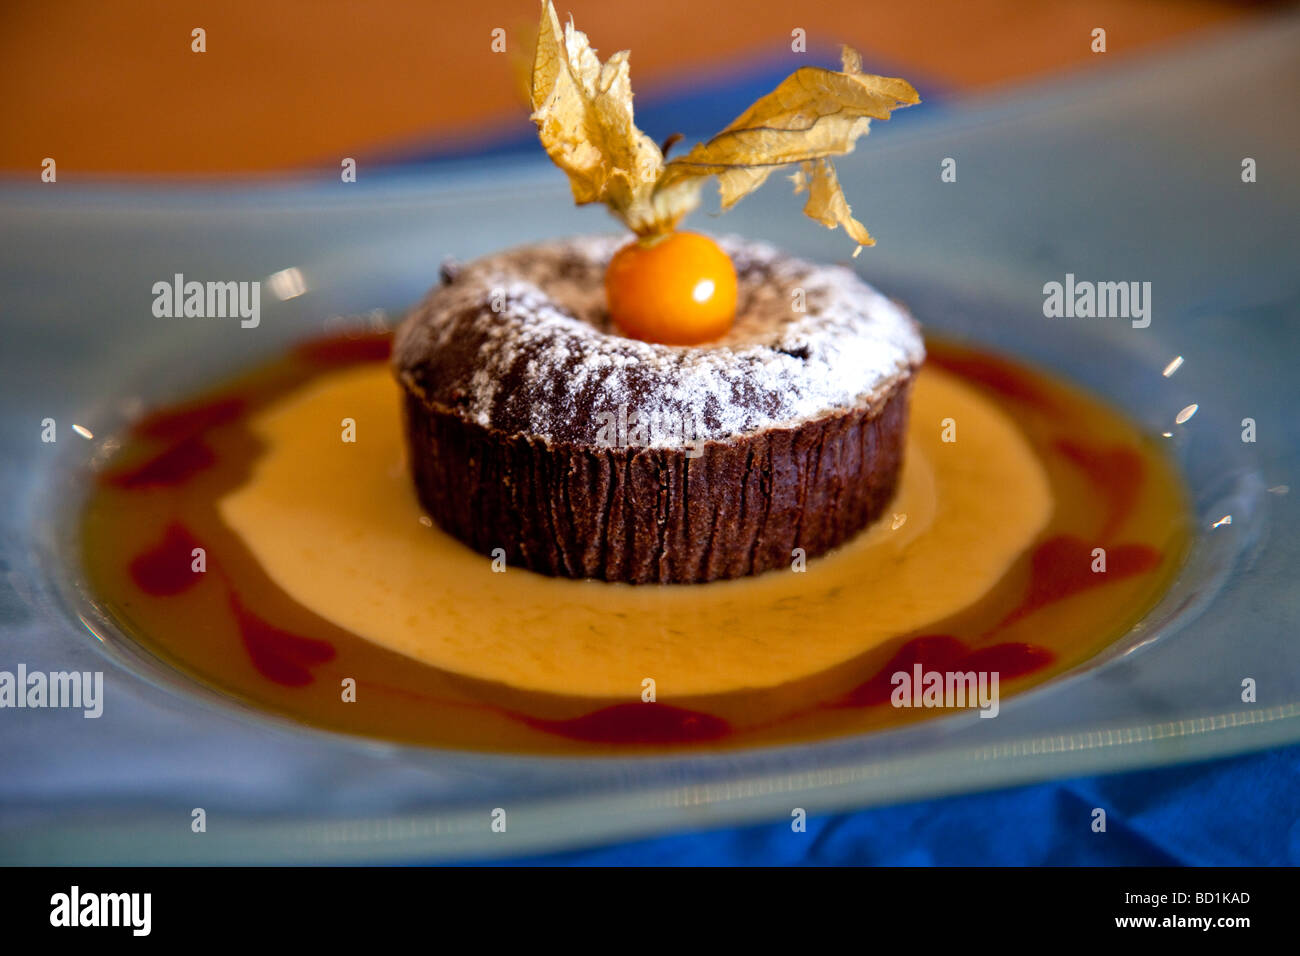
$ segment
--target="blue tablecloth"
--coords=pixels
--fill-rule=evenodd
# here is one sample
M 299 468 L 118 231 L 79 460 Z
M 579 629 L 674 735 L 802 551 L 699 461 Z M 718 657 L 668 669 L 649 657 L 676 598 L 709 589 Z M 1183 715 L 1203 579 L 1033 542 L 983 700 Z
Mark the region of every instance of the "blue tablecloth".
M 1300 746 L 1235 758 L 1150 771 L 1084 778 L 985 793 L 930 800 L 851 813 L 809 818 L 806 833 L 793 833 L 790 822 L 682 834 L 624 844 L 506 861 L 516 865 L 1010 865 L 1300 865 Z M 1106 832 L 1092 832 L 1093 808 L 1106 810 Z

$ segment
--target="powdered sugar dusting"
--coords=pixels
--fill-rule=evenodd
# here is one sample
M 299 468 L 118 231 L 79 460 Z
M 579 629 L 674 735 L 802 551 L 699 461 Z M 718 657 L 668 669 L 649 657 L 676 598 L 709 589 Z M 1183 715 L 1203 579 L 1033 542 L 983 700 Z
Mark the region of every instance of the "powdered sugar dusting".
M 924 349 L 918 329 L 907 313 L 843 267 L 817 265 L 785 256 L 769 245 L 732 238 L 718 240 L 736 264 L 740 287 L 737 321 L 725 337 L 703 346 L 668 346 L 631 340 L 614 330 L 605 311 L 604 268 L 625 236 L 575 238 L 518 248 L 470 263 L 428 296 L 400 328 L 393 360 L 400 378 L 428 402 L 440 404 L 482 425 L 562 443 L 596 444 L 602 424 L 621 414 L 646 429 L 639 444 L 665 447 L 681 445 L 684 431 L 696 441 L 723 440 L 774 427 L 793 427 L 804 421 L 880 399 L 882 391 L 923 361 Z

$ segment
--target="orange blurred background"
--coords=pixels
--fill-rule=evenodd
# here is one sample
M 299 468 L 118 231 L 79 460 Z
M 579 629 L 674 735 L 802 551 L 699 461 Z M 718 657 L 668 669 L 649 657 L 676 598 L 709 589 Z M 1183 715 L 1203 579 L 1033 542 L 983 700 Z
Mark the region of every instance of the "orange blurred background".
M 55 157 L 61 182 L 88 174 L 230 174 L 338 166 L 339 157 L 367 155 L 445 138 L 474 137 L 523 120 L 510 58 L 490 51 L 492 29 L 504 28 L 513 47 L 535 25 L 539 8 L 536 0 L 476 0 L 472 2 L 315 0 L 274 3 L 238 0 L 207 4 L 167 0 L 72 0 L 55 4 L 10 5 L 0 30 L 0 83 L 5 93 L 5 121 L 0 129 L 0 172 L 38 177 L 43 157 Z M 808 50 L 828 50 L 845 41 L 862 49 L 868 70 L 875 55 L 904 77 L 922 76 L 957 94 L 1080 68 L 1103 69 L 1114 62 L 1250 16 L 1257 7 L 1212 0 L 1173 3 L 1148 0 L 942 0 L 930 3 L 884 3 L 873 0 L 655 0 L 643 3 L 564 0 L 556 4 L 562 18 L 570 12 L 603 56 L 630 47 L 635 89 L 643 94 L 697 71 L 788 52 L 793 28 L 807 30 Z M 1090 52 L 1091 30 L 1106 28 L 1108 51 L 1103 57 Z M 206 53 L 191 52 L 191 30 L 206 30 Z

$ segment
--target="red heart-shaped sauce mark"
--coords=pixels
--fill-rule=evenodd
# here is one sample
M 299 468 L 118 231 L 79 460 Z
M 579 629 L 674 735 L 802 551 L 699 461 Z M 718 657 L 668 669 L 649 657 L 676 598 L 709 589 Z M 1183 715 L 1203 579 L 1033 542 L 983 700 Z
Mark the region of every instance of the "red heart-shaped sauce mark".
M 184 440 L 138 466 L 106 475 L 104 480 L 118 487 L 133 490 L 154 487 L 168 487 L 180 484 L 199 472 L 211 466 L 216 460 L 213 450 L 196 436 Z
M 1132 544 L 1106 548 L 1106 571 L 1094 571 L 1094 546 L 1075 536 L 1062 535 L 1046 540 L 1036 548 L 1032 557 L 1030 582 L 1023 601 L 1002 621 L 1004 625 L 1020 619 L 1045 606 L 1106 583 L 1149 571 L 1158 566 L 1161 559 L 1160 551 L 1146 545 Z
M 193 550 L 201 546 L 184 525 L 174 522 L 166 527 L 162 540 L 158 545 L 136 556 L 129 565 L 129 571 L 134 582 L 145 593 L 156 596 L 174 596 L 195 585 L 200 579 L 201 573 L 193 570 Z
M 1144 478 L 1144 463 L 1137 451 L 1125 445 L 1098 447 L 1066 439 L 1056 441 L 1056 448 L 1083 472 L 1091 483 L 1106 497 L 1108 509 L 1107 518 L 1099 533 L 1100 538 L 1107 538 L 1116 531 L 1135 506 Z
M 524 718 L 531 726 L 575 740 L 597 743 L 624 744 L 679 744 L 719 739 L 730 731 L 729 722 L 713 715 L 660 703 L 642 702 L 628 702 L 611 706 L 567 720 L 548 720 L 530 717 Z
M 915 666 L 919 665 L 923 672 L 995 672 L 1008 679 L 1025 675 L 1052 663 L 1054 656 L 1047 648 L 1016 642 L 1006 642 L 972 650 L 964 643 L 951 635 L 924 635 L 909 640 L 871 677 L 846 694 L 835 706 L 873 706 L 889 702 L 895 687 L 893 676 L 901 672 L 911 675 Z
M 230 599 L 246 650 L 257 670 L 270 680 L 286 686 L 305 686 L 315 680 L 309 668 L 332 660 L 337 655 L 334 646 L 326 641 L 294 634 L 267 622 L 246 609 L 232 593 Z

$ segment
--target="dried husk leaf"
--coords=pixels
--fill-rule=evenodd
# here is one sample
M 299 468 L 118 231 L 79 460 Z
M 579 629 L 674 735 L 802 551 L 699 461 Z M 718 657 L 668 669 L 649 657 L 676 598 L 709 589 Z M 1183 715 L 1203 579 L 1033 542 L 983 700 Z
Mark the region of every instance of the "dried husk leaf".
M 666 163 L 660 149 L 634 125 L 627 52 L 616 53 L 602 64 L 584 35 L 568 23 L 562 30 L 551 0 L 544 0 L 531 84 L 532 116 L 548 154 L 568 175 L 575 200 L 580 204 L 602 202 L 639 235 L 669 232 L 699 201 L 700 188 L 709 177 L 717 177 L 724 211 L 763 184 L 774 170 L 794 163 L 801 167 L 795 178 L 797 191 L 808 190 L 805 214 L 831 228 L 842 227 L 861 246 L 875 244 L 865 228 L 853 216 L 828 157 L 852 153 L 857 139 L 868 132 L 871 119 L 888 119 L 892 110 L 920 102 L 916 92 L 907 81 L 862 73 L 860 54 L 846 46 L 842 52 L 843 72 L 813 67 L 800 68 L 706 143 L 698 144 L 688 154 Z
M 627 50 L 615 54 L 602 64 L 584 34 L 568 24 L 562 29 L 550 0 L 544 4 L 532 74 L 531 90 L 532 116 L 549 156 L 568 176 L 576 203 L 604 202 L 635 231 L 650 231 L 656 216 L 652 194 L 664 161 L 657 145 L 634 125 Z
M 774 169 L 797 162 L 802 168 L 796 175 L 796 192 L 801 185 L 810 192 L 804 213 L 830 228 L 842 227 L 858 244 L 855 256 L 862 246 L 875 244 L 866 230 L 853 216 L 828 157 L 852 152 L 858 138 L 868 133 L 871 119 L 888 119 L 893 110 L 920 102 L 917 93 L 905 80 L 862 74 L 860 54 L 846 46 L 842 53 L 843 73 L 809 66 L 799 69 L 753 105 L 714 138 L 667 164 L 659 182 L 659 190 L 677 189 L 694 180 L 716 175 L 724 211 L 762 184 Z
M 861 222 L 854 218 L 850 207 L 839 184 L 833 165 L 828 158 L 803 163 L 799 172 L 793 176 L 796 195 L 806 190 L 809 194 L 803 210 L 806 215 L 831 229 L 841 227 L 858 244 L 852 256 L 856 257 L 864 246 L 873 246 L 875 242 Z

